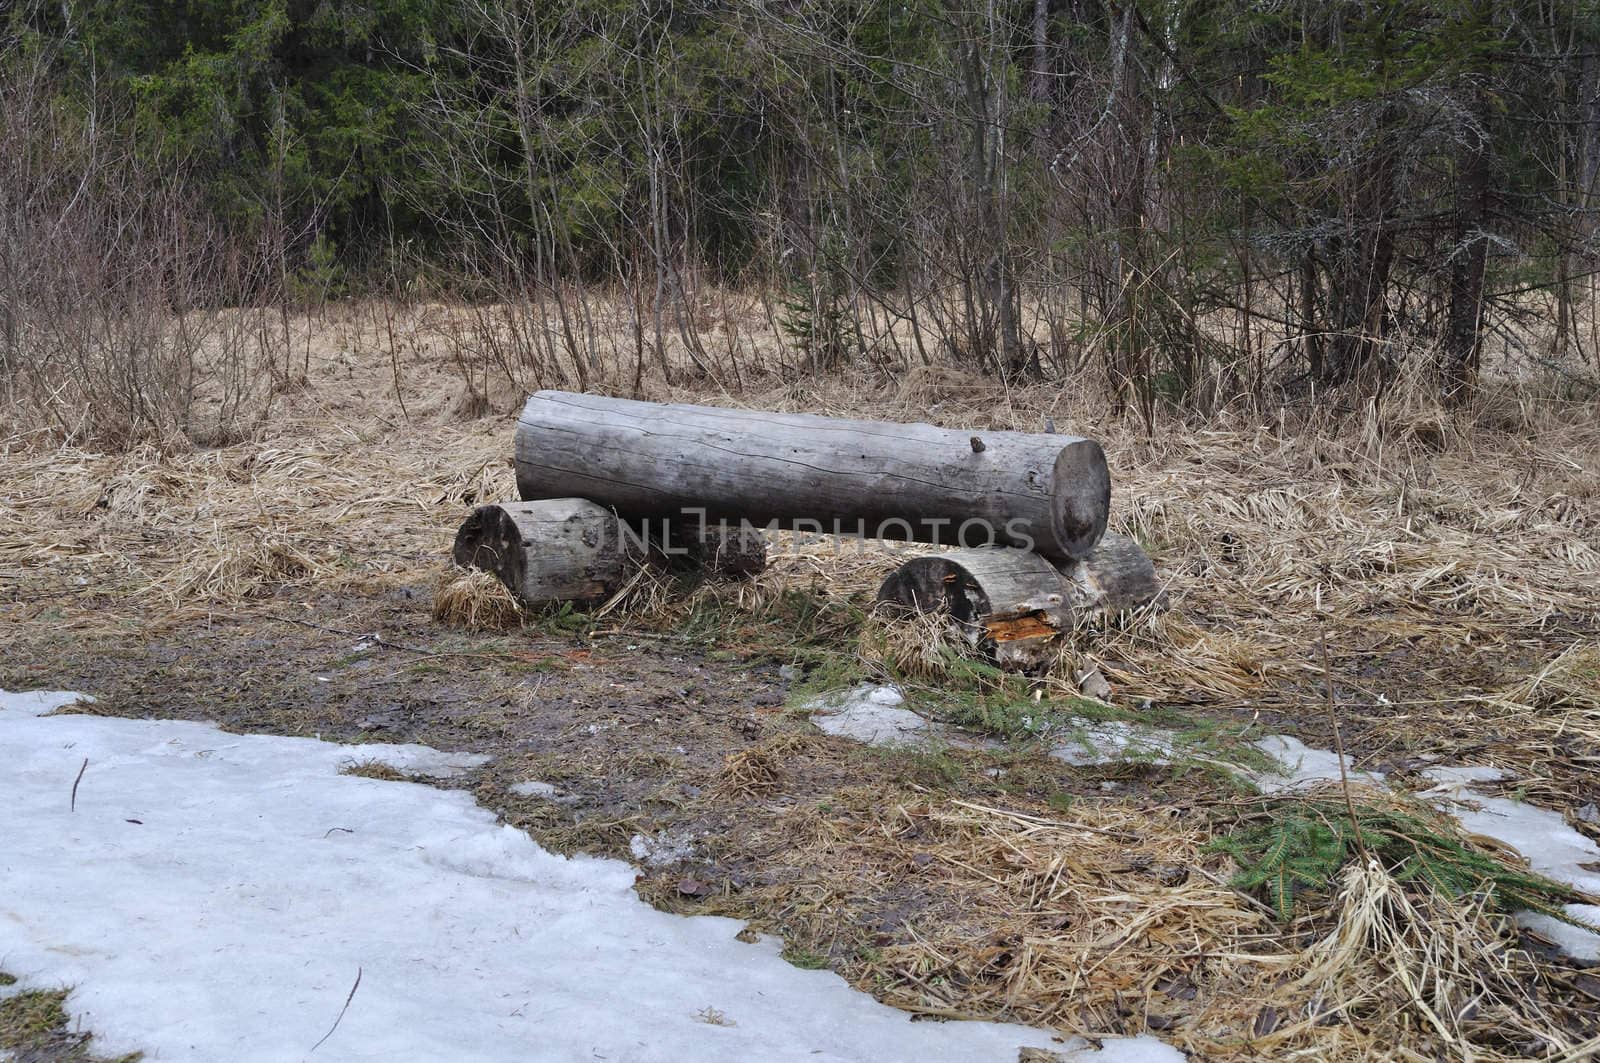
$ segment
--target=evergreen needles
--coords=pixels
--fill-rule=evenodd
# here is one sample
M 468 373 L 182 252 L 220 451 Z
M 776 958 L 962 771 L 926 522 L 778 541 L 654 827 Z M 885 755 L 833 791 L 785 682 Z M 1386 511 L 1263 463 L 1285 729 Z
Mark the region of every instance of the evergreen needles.
M 1297 901 L 1307 892 L 1325 892 L 1356 853 L 1358 832 L 1368 851 L 1399 883 L 1415 885 L 1447 898 L 1483 894 L 1490 909 L 1503 912 L 1532 910 L 1581 926 L 1562 906 L 1575 902 L 1593 902 L 1579 891 L 1508 863 L 1502 855 L 1471 846 L 1445 818 L 1420 807 L 1371 799 L 1347 803 L 1340 795 L 1288 795 L 1262 800 L 1233 830 L 1212 842 L 1209 849 L 1230 854 L 1240 867 L 1230 885 L 1247 893 L 1262 892 L 1281 920 L 1293 917 Z

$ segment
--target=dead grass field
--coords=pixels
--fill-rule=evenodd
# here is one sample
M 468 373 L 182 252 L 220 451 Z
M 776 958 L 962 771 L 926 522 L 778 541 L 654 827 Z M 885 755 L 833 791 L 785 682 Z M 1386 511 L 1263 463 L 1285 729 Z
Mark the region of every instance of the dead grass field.
M 937 704 L 942 690 L 992 706 L 998 693 L 942 657 L 914 667 L 865 613 L 894 553 L 789 539 L 758 580 L 693 590 L 643 583 L 601 614 L 525 616 L 453 588 L 447 549 L 470 506 L 512 496 L 511 423 L 527 381 L 464 376 L 438 340 L 447 308 L 404 315 L 394 337 L 367 308 L 336 308 L 307 323 L 309 372 L 240 443 L 204 450 L 179 440 L 111 454 L 57 445 L 12 409 L 0 419 L 0 687 L 88 687 L 108 712 L 211 717 L 237 729 L 420 741 L 497 756 L 463 785 L 552 848 L 626 855 L 632 837 L 694 836 L 695 862 L 642 870 L 640 893 L 673 911 L 731 913 L 786 937 L 793 962 L 833 967 L 886 1001 L 934 1016 L 1003 1016 L 1092 1036 L 1152 1031 L 1202 1058 L 1584 1058 L 1600 1050 L 1600 975 L 1560 961 L 1470 897 L 1451 903 L 1357 865 L 1288 922 L 1227 884 L 1235 866 L 1209 843 L 1256 807 L 1204 761 L 1067 768 L 1015 733 L 998 749 L 882 752 L 818 734 L 798 708 L 806 690 L 895 674 Z M 1113 526 L 1140 539 L 1170 583 L 1170 613 L 1081 634 L 1056 669 L 1021 693 L 1043 707 L 1072 704 L 1077 668 L 1092 663 L 1112 682 L 1117 710 L 1190 726 L 1217 750 L 1285 731 L 1327 749 L 1334 718 L 1355 764 L 1403 782 L 1430 763 L 1494 764 L 1508 770 L 1521 797 L 1574 817 L 1600 790 L 1600 410 L 1497 383 L 1470 415 L 1447 415 L 1405 396 L 1330 423 L 1295 409 L 1208 422 L 1112 420 L 1089 388 L 1008 387 L 950 370 L 793 380 L 748 371 L 739 390 L 644 377 L 640 397 L 1033 431 L 1045 422 L 1104 441 L 1114 475 Z M 560 804 L 515 796 L 509 786 L 528 777 L 553 782 L 575 797 Z M 617 393 L 632 393 L 630 368 L 619 362 L 606 377 Z

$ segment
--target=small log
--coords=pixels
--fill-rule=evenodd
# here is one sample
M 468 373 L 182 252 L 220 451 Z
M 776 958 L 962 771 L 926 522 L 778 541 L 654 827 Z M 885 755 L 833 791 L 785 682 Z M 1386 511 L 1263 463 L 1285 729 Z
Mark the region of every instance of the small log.
M 582 498 L 562 498 L 528 502 L 510 502 L 477 507 L 459 529 L 452 554 L 458 565 L 491 571 L 525 604 L 536 606 L 552 602 L 584 602 L 604 598 L 617 590 L 635 566 L 633 559 L 639 555 L 615 512 Z
M 645 531 L 662 533 L 659 544 L 652 538 L 652 545 L 658 545 L 670 566 L 680 570 L 688 570 L 708 578 L 737 580 L 750 578 L 765 570 L 768 560 L 768 539 L 763 531 L 746 525 L 678 522 L 667 522 L 653 530 L 647 523 Z
M 946 612 L 974 644 L 983 647 L 1003 667 L 1026 669 L 1044 665 L 1058 635 L 1089 618 L 1163 604 L 1166 598 L 1149 558 L 1132 538 L 1108 532 L 1087 559 L 1057 562 L 1029 552 L 1005 548 L 962 550 L 912 559 L 890 574 L 880 587 L 877 601 L 917 613 Z
M 1098 442 L 1065 435 L 956 431 L 923 424 L 901 424 L 683 405 L 667 405 L 544 390 L 529 398 L 518 423 L 515 452 L 519 493 L 524 500 L 578 496 L 612 507 L 630 520 L 683 519 L 776 526 L 825 533 L 975 546 L 996 542 L 1062 558 L 1086 558 L 1105 530 L 1111 486 L 1106 460 Z
M 1148 555 L 1136 541 L 1120 533 L 1108 532 L 1086 560 L 1067 563 L 1057 563 L 1057 567 L 1072 584 L 1073 612 L 1078 619 L 1096 615 L 1132 612 L 1151 606 L 1163 609 L 1168 601 L 1165 590 Z

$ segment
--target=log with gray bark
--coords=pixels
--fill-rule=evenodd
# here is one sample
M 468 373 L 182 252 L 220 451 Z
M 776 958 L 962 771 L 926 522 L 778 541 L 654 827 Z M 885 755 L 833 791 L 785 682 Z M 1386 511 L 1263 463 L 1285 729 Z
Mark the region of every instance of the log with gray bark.
M 667 405 L 544 390 L 530 397 L 519 420 L 515 451 L 518 487 L 524 500 L 579 496 L 614 508 L 629 519 L 704 519 L 829 533 L 972 546 L 991 542 L 1031 549 L 1054 558 L 1087 557 L 1105 530 L 1111 485 L 1104 453 L 1096 442 L 1071 436 L 944 429 L 925 424 L 902 424 L 683 405 Z
M 884 580 L 877 601 L 915 613 L 944 612 L 975 643 L 985 648 L 1002 666 L 1028 668 L 1044 663 L 1057 636 L 1092 617 L 1165 606 L 1165 594 L 1150 559 L 1135 541 L 1117 533 L 1107 533 L 1087 558 L 1074 561 L 1052 560 L 1028 551 L 1004 548 L 960 550 L 911 559 Z
M 764 532 L 756 528 L 704 523 L 696 521 L 659 523 L 646 521 L 634 528 L 641 537 L 670 568 L 695 575 L 718 579 L 746 579 L 765 571 L 768 559 L 768 541 Z
M 459 566 L 493 572 L 523 603 L 534 606 L 555 602 L 592 602 L 612 595 L 646 563 L 708 578 L 741 579 L 763 572 L 767 561 L 766 538 L 758 529 L 741 533 L 715 525 L 675 524 L 646 526 L 625 522 L 613 510 L 579 497 L 484 505 L 474 510 L 458 530 L 452 555 Z
M 486 570 L 496 575 L 525 604 L 536 606 L 552 602 L 585 602 L 604 598 L 615 592 L 635 569 L 641 554 L 614 512 L 583 498 L 560 498 L 529 502 L 510 502 L 477 507 L 459 528 L 452 555 L 459 566 Z

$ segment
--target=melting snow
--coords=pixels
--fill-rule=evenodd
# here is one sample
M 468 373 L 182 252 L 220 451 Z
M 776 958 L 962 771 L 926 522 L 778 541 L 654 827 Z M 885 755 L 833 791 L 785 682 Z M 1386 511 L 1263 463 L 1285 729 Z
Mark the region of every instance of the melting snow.
M 516 795 L 546 800 L 561 804 L 574 803 L 579 799 L 562 791 L 556 786 L 547 782 L 530 780 L 514 783 L 509 788 L 510 792 Z
M 1310 748 L 1293 736 L 1273 735 L 1255 742 L 1255 746 L 1277 762 L 1282 768 L 1251 774 L 1250 778 L 1263 793 L 1273 793 L 1302 788 L 1319 782 L 1340 781 L 1341 775 L 1338 753 Z M 1350 780 L 1371 785 L 1382 785 L 1382 774 L 1359 771 L 1352 768 L 1347 771 Z
M 415 746 L 342 746 L 310 739 L 231 735 L 203 723 L 39 714 L 80 699 L 72 694 L 0 694 L 0 966 L 29 985 L 69 986 L 72 1021 L 95 1032 L 101 1054 L 143 1050 L 151 1060 L 300 1060 L 331 1029 L 360 970 L 359 988 L 316 1059 L 610 1060 L 1016 1060 L 1019 1046 L 1054 1047 L 1069 1059 L 1168 1061 L 1183 1057 L 1154 1039 L 1059 1044 L 1047 1032 L 997 1024 L 918 1022 L 853 990 L 830 972 L 801 970 L 781 961 L 776 943 L 740 944 L 732 919 L 676 917 L 650 908 L 632 892 L 634 869 L 619 861 L 551 855 L 460 792 L 339 774 L 353 760 L 380 759 L 407 771 L 461 769 L 464 759 Z M 71 783 L 87 758 L 72 812 Z
M 940 734 L 942 730 L 914 712 L 900 707 L 904 697 L 895 687 L 864 684 L 842 694 L 823 695 L 809 703 L 813 723 L 827 734 L 855 739 L 869 745 L 890 747 L 919 744 Z
M 1085 721 L 1070 742 L 1051 749 L 1050 755 L 1069 764 L 1080 766 L 1103 764 L 1122 759 L 1135 759 L 1157 764 L 1169 764 L 1173 755 L 1172 733 L 1121 721 Z
M 998 743 L 925 718 L 901 706 L 905 698 L 894 685 L 862 684 L 848 691 L 821 695 L 808 703 L 812 722 L 826 733 L 881 747 L 906 747 L 940 743 L 974 748 L 996 748 Z M 1166 764 L 1171 755 L 1171 733 L 1123 722 L 1084 720 L 1071 736 L 1051 750 L 1050 755 L 1073 765 L 1094 765 L 1134 757 Z
M 1600 892 L 1600 846 L 1568 825 L 1560 814 L 1510 799 L 1480 794 L 1467 789 L 1472 782 L 1504 780 L 1505 774 L 1496 768 L 1459 767 L 1430 769 L 1422 774 L 1440 784 L 1422 795 L 1447 808 L 1468 832 L 1491 838 L 1520 852 L 1535 872 L 1594 895 Z M 1517 922 L 1548 939 L 1564 952 L 1580 962 L 1600 962 L 1600 935 L 1539 913 L 1518 913 Z M 1580 920 L 1600 926 L 1600 906 L 1575 904 L 1566 906 L 1567 912 Z
M 694 838 L 690 833 L 663 831 L 651 836 L 636 834 L 630 838 L 630 852 L 634 858 L 649 867 L 663 867 L 678 863 L 691 857 L 694 852 Z

